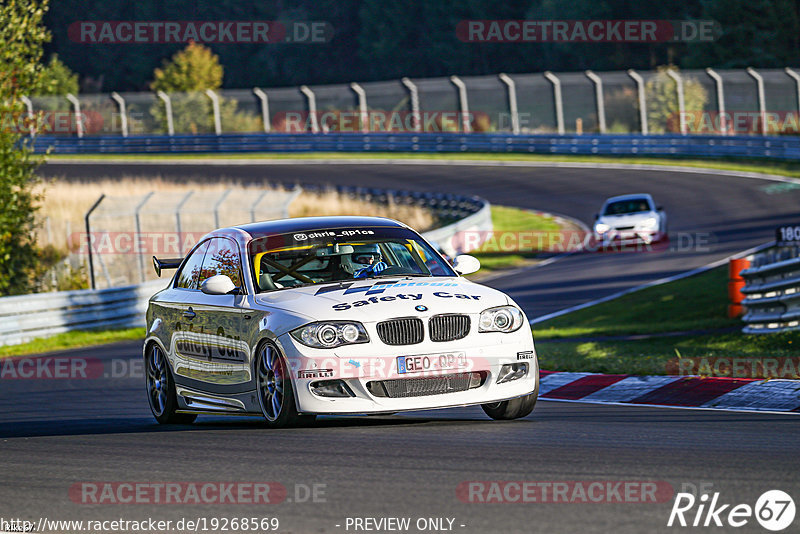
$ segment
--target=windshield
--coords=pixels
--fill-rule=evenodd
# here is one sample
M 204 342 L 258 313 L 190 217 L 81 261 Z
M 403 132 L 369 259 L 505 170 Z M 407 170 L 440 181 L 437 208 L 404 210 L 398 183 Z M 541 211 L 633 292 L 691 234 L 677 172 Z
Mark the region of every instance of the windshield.
M 258 293 L 292 287 L 357 279 L 387 276 L 457 276 L 449 264 L 414 232 L 403 228 L 372 227 L 368 228 L 326 229 L 269 236 L 252 240 L 249 245 L 250 265 Z
M 619 215 L 632 213 L 647 212 L 651 209 L 648 202 L 644 197 L 639 199 L 634 199 L 612 202 L 607 205 L 602 215 Z

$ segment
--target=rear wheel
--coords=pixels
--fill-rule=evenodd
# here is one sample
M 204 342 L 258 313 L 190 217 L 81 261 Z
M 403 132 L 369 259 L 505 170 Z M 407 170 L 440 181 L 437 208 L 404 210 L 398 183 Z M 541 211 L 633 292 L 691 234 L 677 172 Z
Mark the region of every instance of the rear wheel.
M 495 403 L 490 403 L 481 405 L 485 413 L 493 419 L 498 420 L 511 420 L 525 417 L 533 411 L 537 400 L 537 393 L 533 393 L 525 396 Z
M 193 414 L 185 414 L 177 413 L 178 405 L 175 386 L 166 356 L 157 344 L 153 343 L 148 348 L 145 359 L 146 383 L 149 403 L 155 419 L 161 424 L 191 424 L 198 417 Z
M 259 350 L 257 362 L 257 388 L 259 403 L 264 417 L 269 427 L 278 428 L 307 424 L 314 421 L 315 415 L 301 415 L 297 412 L 292 381 L 286 362 L 276 347 L 271 342 L 265 342 Z

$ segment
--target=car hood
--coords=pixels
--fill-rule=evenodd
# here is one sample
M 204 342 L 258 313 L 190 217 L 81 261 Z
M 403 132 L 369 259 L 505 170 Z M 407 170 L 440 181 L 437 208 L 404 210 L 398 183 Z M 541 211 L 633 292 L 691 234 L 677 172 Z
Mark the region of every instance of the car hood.
M 258 295 L 255 300 L 258 305 L 270 310 L 281 309 L 317 320 L 356 320 L 362 322 L 375 322 L 396 317 L 453 313 L 477 313 L 491 307 L 505 305 L 513 302 L 503 293 L 460 277 L 414 277 L 355 280 L 339 283 L 280 290 Z
M 612 227 L 617 227 L 634 226 L 649 218 L 658 216 L 655 212 L 649 211 L 647 212 L 643 212 L 620 215 L 608 215 L 600 217 L 596 222 L 607 224 Z

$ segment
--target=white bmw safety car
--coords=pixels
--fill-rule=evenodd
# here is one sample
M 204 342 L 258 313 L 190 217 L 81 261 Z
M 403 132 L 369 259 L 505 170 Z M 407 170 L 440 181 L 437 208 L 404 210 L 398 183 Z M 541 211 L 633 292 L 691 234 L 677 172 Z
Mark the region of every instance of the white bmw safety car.
M 667 217 L 662 207 L 656 205 L 651 195 L 647 194 L 631 194 L 612 197 L 606 200 L 600 212 L 595 215 L 595 222 L 593 226 L 594 239 L 598 242 L 608 243 L 612 241 L 652 243 L 667 238 Z
M 178 269 L 168 287 L 151 297 L 147 312 L 147 334 L 143 349 L 148 401 L 159 423 L 190 423 L 200 414 L 263 415 L 269 426 L 279 427 L 313 419 L 318 414 L 375 414 L 479 404 L 494 420 L 525 417 L 533 410 L 538 394 L 539 372 L 532 334 L 524 312 L 505 294 L 461 277 L 479 269 L 478 259 L 463 255 L 456 258 L 452 267 L 413 229 L 390 219 L 366 217 L 323 217 L 263 222 L 216 230 L 204 236 L 184 259 L 154 259 L 156 271 Z

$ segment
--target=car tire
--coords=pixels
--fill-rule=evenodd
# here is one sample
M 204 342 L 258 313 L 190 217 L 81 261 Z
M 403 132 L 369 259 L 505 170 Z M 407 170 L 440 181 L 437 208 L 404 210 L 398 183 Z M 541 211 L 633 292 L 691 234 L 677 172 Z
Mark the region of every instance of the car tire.
M 496 420 L 511 420 L 525 417 L 533 411 L 537 400 L 537 393 L 533 393 L 525 396 L 495 403 L 482 404 L 481 407 L 488 416 Z
M 297 412 L 293 384 L 287 363 L 276 346 L 270 342 L 265 342 L 259 347 L 256 363 L 257 397 L 267 426 L 271 428 L 280 428 L 300 426 L 313 423 L 316 417 L 315 415 L 302 415 Z
M 159 345 L 155 343 L 151 343 L 146 352 L 145 358 L 146 386 L 149 403 L 152 413 L 159 424 L 192 424 L 198 415 L 192 414 L 177 413 L 178 407 L 176 390 L 168 359 Z

